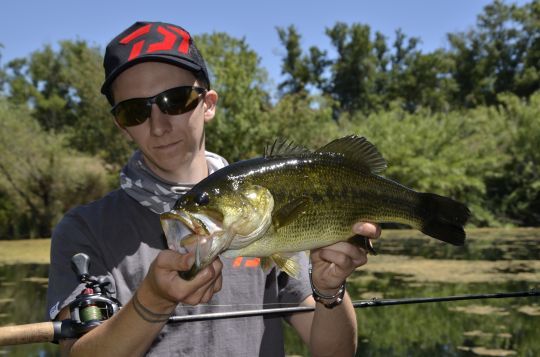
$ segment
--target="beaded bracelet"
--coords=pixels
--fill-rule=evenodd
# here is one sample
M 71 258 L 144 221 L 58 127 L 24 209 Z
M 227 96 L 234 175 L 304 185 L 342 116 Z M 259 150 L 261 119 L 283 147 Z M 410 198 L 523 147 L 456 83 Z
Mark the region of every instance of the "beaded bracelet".
M 313 297 L 315 301 L 323 304 L 326 308 L 331 309 L 339 305 L 343 302 L 344 295 L 346 290 L 346 282 L 344 281 L 339 288 L 339 290 L 333 295 L 326 295 L 320 292 L 314 285 L 312 278 L 312 265 L 310 259 L 308 270 L 310 283 L 313 293 Z M 333 301 L 329 303 L 324 300 L 330 300 L 332 299 Z

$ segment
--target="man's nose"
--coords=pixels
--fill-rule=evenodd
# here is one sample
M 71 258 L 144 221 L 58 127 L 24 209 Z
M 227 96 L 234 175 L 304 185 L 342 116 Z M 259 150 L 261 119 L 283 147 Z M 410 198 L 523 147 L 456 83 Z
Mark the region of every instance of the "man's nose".
M 151 134 L 155 136 L 161 136 L 167 132 L 171 131 L 172 127 L 171 121 L 171 117 L 160 110 L 157 104 L 153 103 L 152 106 L 149 120 L 150 122 Z

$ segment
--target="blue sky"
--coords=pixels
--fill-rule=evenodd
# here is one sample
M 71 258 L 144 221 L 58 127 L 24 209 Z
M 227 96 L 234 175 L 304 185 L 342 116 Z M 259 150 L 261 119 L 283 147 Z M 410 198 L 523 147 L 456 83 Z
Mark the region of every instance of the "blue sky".
M 98 0 L 90 1 L 72 0 L 9 0 L 2 4 L 0 16 L 0 42 L 4 47 L 1 51 L 0 65 L 14 58 L 27 56 L 47 43 L 54 44 L 63 39 L 83 39 L 94 45 L 104 48 L 110 39 L 137 20 L 147 20 L 171 22 L 183 26 L 193 34 L 221 31 L 240 38 L 244 36 L 248 44 L 261 56 L 261 65 L 268 70 L 270 77 L 275 83 L 280 81 L 280 63 L 284 50 L 277 39 L 276 26 L 284 27 L 293 24 L 298 28 L 305 48 L 314 45 L 324 49 L 331 48 L 324 31 L 338 22 L 369 24 L 373 31 L 379 31 L 392 39 L 396 29 L 401 28 L 406 35 L 420 37 L 422 41 L 421 48 L 426 52 L 446 45 L 445 35 L 450 32 L 465 31 L 475 24 L 476 17 L 490 0 L 314 0 L 309 1 L 289 0 L 258 1 L 238 0 L 169 1 L 159 0 L 146 1 L 134 0 L 130 1 Z M 520 5 L 531 1 L 517 0 Z

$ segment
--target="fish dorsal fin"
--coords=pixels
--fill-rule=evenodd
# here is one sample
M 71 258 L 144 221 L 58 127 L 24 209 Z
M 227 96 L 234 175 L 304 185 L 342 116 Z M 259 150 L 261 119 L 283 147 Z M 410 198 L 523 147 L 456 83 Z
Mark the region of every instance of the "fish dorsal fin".
M 342 155 L 347 161 L 352 162 L 359 166 L 359 167 L 369 171 L 374 174 L 380 173 L 386 169 L 387 165 L 385 160 L 375 146 L 364 137 L 360 137 L 355 135 L 352 135 L 337 139 L 316 150 L 315 153 L 332 153 Z
M 312 152 L 305 147 L 296 144 L 292 141 L 287 140 L 282 138 L 279 138 L 274 141 L 274 143 L 265 147 L 264 157 L 276 157 L 280 156 L 283 157 L 292 156 L 296 156 L 309 154 Z

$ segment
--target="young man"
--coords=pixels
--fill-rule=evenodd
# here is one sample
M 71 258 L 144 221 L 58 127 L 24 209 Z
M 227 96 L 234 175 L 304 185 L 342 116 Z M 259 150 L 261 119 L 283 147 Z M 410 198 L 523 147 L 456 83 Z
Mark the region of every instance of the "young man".
M 177 199 L 197 182 L 227 163 L 221 156 L 205 151 L 204 127 L 214 116 L 219 95 L 211 89 L 206 67 L 190 35 L 182 28 L 171 24 L 138 22 L 113 39 L 107 47 L 104 62 L 106 80 L 101 90 L 111 103 L 116 125 L 139 148 L 121 172 L 121 188 L 95 202 L 70 210 L 56 228 L 52 241 L 48 296 L 48 310 L 51 319 L 69 319 L 69 303 L 83 290 L 69 266 L 71 257 L 80 251 L 91 257 L 90 275 L 110 277 L 123 308 L 111 318 L 78 339 L 61 342 L 62 351 L 80 355 L 206 355 L 276 356 L 284 354 L 280 318 L 252 317 L 166 325 L 168 315 L 182 315 L 247 308 L 262 308 L 264 304 L 289 303 L 316 307 L 315 312 L 292 315 L 288 320 L 315 355 L 354 355 L 357 337 L 355 313 L 348 295 L 341 294 L 345 280 L 356 268 L 366 263 L 366 252 L 344 242 L 311 252 L 313 284 L 321 298 L 315 303 L 308 275 L 305 253 L 298 254 L 303 266 L 299 280 L 289 278 L 275 269 L 265 272 L 255 264 L 243 265 L 237 260 L 217 259 L 190 281 L 181 280 L 177 272 L 188 270 L 193 262 L 193 255 L 183 255 L 167 249 L 158 215 L 169 210 Z M 376 225 L 357 223 L 353 232 L 376 239 L 381 233 Z

